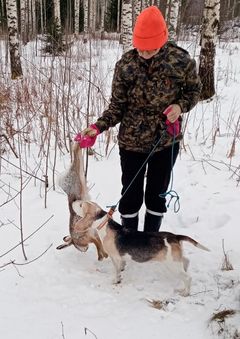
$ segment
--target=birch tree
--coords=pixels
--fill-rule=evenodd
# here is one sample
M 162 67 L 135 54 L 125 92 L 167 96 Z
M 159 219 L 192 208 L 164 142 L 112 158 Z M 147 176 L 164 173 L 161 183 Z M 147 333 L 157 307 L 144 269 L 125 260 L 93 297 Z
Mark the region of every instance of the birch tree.
M 32 18 L 31 22 L 32 32 L 31 38 L 36 37 L 37 28 L 36 19 L 36 0 L 31 0 L 31 20 Z
M 168 28 L 169 34 L 169 40 L 171 40 L 175 41 L 177 38 L 177 29 L 178 23 L 179 11 L 181 3 L 181 0 L 168 0 L 167 3 L 165 16 Z
M 61 26 L 61 22 L 60 7 L 60 0 L 53 0 L 54 10 L 54 17 L 55 23 L 59 25 L 60 28 Z
M 201 99 L 207 99 L 212 97 L 215 93 L 214 69 L 215 63 L 215 54 L 216 42 L 219 24 L 220 6 L 220 0 L 205 0 L 204 7 L 202 27 L 201 36 L 201 45 L 200 58 L 199 75 L 203 86 L 201 95 Z
M 123 45 L 123 51 L 125 52 L 132 48 L 132 0 L 122 0 L 122 4 L 121 23 L 121 41 Z
M 120 26 L 121 20 L 121 0 L 117 0 L 117 32 L 119 33 L 121 29 L 121 24 Z
M 75 0 L 74 3 L 74 34 L 77 35 L 79 34 L 79 24 L 80 8 L 80 0 Z
M 63 50 L 63 38 L 61 26 L 61 21 L 60 4 L 60 0 L 53 0 L 54 10 L 54 19 L 51 31 L 51 34 L 50 41 L 51 39 L 50 48 L 52 48 L 52 54 L 58 55 L 57 54 L 62 52 Z
M 101 0 L 101 10 L 100 25 L 100 31 L 103 32 L 104 32 L 105 15 L 106 11 L 106 0 Z
M 55 55 L 59 55 L 63 53 L 69 46 L 69 45 L 64 39 L 63 33 L 61 25 L 60 3 L 60 0 L 53 0 L 53 15 L 51 19 L 50 23 L 47 27 L 47 34 L 45 38 L 45 47 L 41 50 L 43 51 L 50 54 Z M 67 15 L 66 21 L 68 25 L 68 29 L 69 27 L 70 21 L 69 23 L 69 18 Z M 69 11 L 69 6 L 68 9 Z
M 141 0 L 142 4 L 142 9 L 146 8 L 146 7 L 154 5 L 158 7 L 160 6 L 160 0 Z
M 39 16 L 40 14 L 40 28 L 41 26 L 40 30 L 43 35 L 44 30 L 45 32 L 46 26 L 46 19 L 45 10 L 46 6 L 45 5 L 45 1 L 43 0 L 39 0 L 39 5 L 40 11 Z
M 31 0 L 27 0 L 27 9 L 26 7 L 27 15 L 27 21 L 26 25 L 27 27 L 28 41 L 30 41 L 32 37 L 32 33 L 33 29 L 32 24 L 32 2 Z
M 9 47 L 10 55 L 11 73 L 11 77 L 12 79 L 16 79 L 21 78 L 23 74 L 22 71 L 20 56 L 19 49 L 18 28 L 17 7 L 16 1 L 14 0 L 7 0 L 6 2 L 7 18 L 8 27 Z
M 154 5 L 156 5 L 159 9 L 160 7 L 160 0 L 154 0 Z
M 84 9 L 84 32 L 85 34 L 88 33 L 88 23 L 89 11 L 88 0 L 82 0 L 84 1 L 83 5 Z
M 36 35 L 36 0 L 27 0 L 27 14 L 28 16 L 27 25 L 28 41 L 32 40 Z
M 20 24 L 21 30 L 20 29 L 21 34 L 21 38 L 24 45 L 25 44 L 28 42 L 27 25 L 27 8 L 28 8 L 27 4 L 27 0 L 21 0 L 20 3 Z
M 133 14 L 133 27 L 134 27 L 137 17 L 140 13 L 142 8 L 142 1 L 140 0 L 133 0 L 133 10 L 132 8 Z
M 151 5 L 151 1 L 149 0 L 141 0 L 141 9 L 142 11 L 145 7 L 146 8 Z
M 90 8 L 89 15 L 90 21 L 89 19 L 90 23 L 90 28 L 91 32 L 95 32 L 96 30 L 96 0 L 91 0 L 90 3 Z

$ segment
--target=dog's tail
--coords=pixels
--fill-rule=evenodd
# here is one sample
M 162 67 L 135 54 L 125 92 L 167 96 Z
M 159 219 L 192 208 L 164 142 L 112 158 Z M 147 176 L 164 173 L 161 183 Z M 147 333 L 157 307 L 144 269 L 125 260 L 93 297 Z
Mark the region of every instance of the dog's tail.
M 189 242 L 196 247 L 200 248 L 201 249 L 207 251 L 211 251 L 208 248 L 202 245 L 192 238 L 188 236 L 182 235 L 177 235 L 177 239 L 180 241 L 185 241 Z

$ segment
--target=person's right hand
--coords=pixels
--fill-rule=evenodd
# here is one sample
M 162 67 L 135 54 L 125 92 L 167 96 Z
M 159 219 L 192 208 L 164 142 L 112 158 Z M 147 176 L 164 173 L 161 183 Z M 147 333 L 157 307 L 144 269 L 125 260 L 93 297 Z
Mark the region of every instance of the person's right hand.
M 76 137 L 75 136 L 74 141 L 78 142 L 80 147 L 82 148 L 86 148 L 91 147 L 93 146 L 96 140 L 98 134 L 100 134 L 100 132 L 96 125 L 94 124 L 92 125 L 91 125 L 85 129 L 80 133 L 78 133 Z
M 90 137 L 94 137 L 98 135 L 99 133 L 99 132 L 98 128 L 94 125 L 90 125 L 90 126 L 83 130 L 81 133 L 82 136 L 86 136 L 86 135 Z

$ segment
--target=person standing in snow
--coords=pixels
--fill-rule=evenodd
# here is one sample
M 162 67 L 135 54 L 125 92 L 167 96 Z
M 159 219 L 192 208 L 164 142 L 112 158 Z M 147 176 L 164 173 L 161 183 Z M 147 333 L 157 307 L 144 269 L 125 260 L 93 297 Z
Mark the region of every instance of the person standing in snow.
M 168 41 L 168 32 L 166 23 L 159 9 L 155 6 L 150 6 L 142 11 L 136 21 L 133 33 L 133 49 L 123 54 L 120 60 L 116 63 L 112 85 L 112 94 L 109 106 L 98 120 L 83 131 L 82 135 L 89 137 L 90 142 L 89 146 L 93 145 L 98 134 L 120 123 L 118 138 L 122 175 L 122 197 L 119 204 L 119 209 L 123 227 L 130 230 L 138 230 L 138 214 L 144 199 L 146 208 L 144 224 L 144 232 L 159 231 L 163 216 L 166 211 L 166 198 L 158 196 L 167 191 L 170 180 L 171 171 L 179 152 L 179 142 L 182 138 L 181 129 L 181 114 L 188 112 L 197 104 L 201 90 L 201 84 L 197 74 L 195 61 L 191 59 L 187 51 L 179 47 L 173 42 Z M 154 152 L 130 186 L 129 185 L 154 147 Z M 146 173 L 146 183 L 144 188 L 145 171 Z

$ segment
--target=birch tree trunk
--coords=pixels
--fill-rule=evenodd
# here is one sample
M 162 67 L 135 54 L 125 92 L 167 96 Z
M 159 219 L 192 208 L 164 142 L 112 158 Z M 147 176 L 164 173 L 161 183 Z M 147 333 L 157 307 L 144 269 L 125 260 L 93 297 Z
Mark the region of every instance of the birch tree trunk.
M 101 0 L 101 10 L 100 25 L 100 31 L 103 32 L 104 32 L 105 15 L 106 11 L 106 0 Z
M 39 7 L 39 12 L 40 28 L 40 33 L 43 34 L 43 4 L 42 0 L 40 0 L 38 1 Z
M 5 8 L 3 0 L 0 0 L 0 14 L 1 18 L 5 17 Z M 4 33 L 4 27 L 5 29 L 4 25 L 5 27 L 3 20 L 0 19 L 0 23 L 1 33 Z
M 121 41 L 123 45 L 123 51 L 125 52 L 132 48 L 132 0 L 122 0 L 122 6 L 121 25 Z
M 173 41 L 177 40 L 177 29 L 178 23 L 179 11 L 181 3 L 181 0 L 169 0 L 167 1 L 166 14 L 166 19 L 168 27 L 169 35 L 169 40 L 173 40 Z
M 59 26 L 60 28 L 61 26 L 61 22 L 60 7 L 60 0 L 53 0 L 54 8 L 54 17 L 56 21 L 56 22 Z
M 89 21 L 88 19 L 89 15 L 89 11 L 88 0 L 82 0 L 84 1 L 83 6 L 84 4 L 83 8 L 84 6 L 84 32 L 85 34 L 88 33 L 89 27 L 88 23 Z
M 21 0 L 20 3 L 20 12 L 21 16 L 20 19 L 20 23 L 21 31 L 20 29 L 21 34 L 21 38 L 24 45 L 28 42 L 27 35 L 27 8 L 28 8 L 27 4 L 27 0 Z
M 7 0 L 6 2 L 7 18 L 8 27 L 9 45 L 10 56 L 11 72 L 11 76 L 12 80 L 21 78 L 23 74 L 22 71 L 20 56 L 19 50 L 18 29 L 17 12 L 17 8 L 16 1 L 14 0 Z
M 90 13 L 89 11 L 90 17 L 90 28 L 92 33 L 94 33 L 96 30 L 96 0 L 91 0 L 90 3 Z
M 79 34 L 79 24 L 80 8 L 80 0 L 75 0 L 74 5 L 74 34 L 77 35 Z
M 35 38 L 36 36 L 37 27 L 36 22 L 36 0 L 31 0 L 31 6 L 32 20 L 32 24 L 31 22 L 32 28 L 32 38 Z
M 30 41 L 32 37 L 33 33 L 32 18 L 32 0 L 28 0 L 27 3 L 27 27 L 28 41 Z
M 235 11 L 236 5 L 237 5 L 236 0 L 233 0 L 232 8 L 231 15 L 231 19 L 234 19 L 235 15 Z
M 134 27 L 136 20 L 137 16 L 140 14 L 142 8 L 142 4 L 141 0 L 133 0 L 133 10 L 132 8 L 133 14 L 133 27 Z
M 142 2 L 141 6 L 141 10 L 143 10 L 143 9 L 148 7 L 149 5 L 150 7 L 150 0 L 141 0 L 141 4 Z
M 46 1 L 48 0 L 40 0 L 41 2 L 41 14 L 43 27 L 42 28 L 42 33 L 45 33 L 47 30 L 47 25 L 46 10 Z
M 167 0 L 166 4 L 165 15 L 165 20 L 168 26 L 169 17 L 169 13 L 170 9 L 171 0 Z
M 215 54 L 216 42 L 219 24 L 220 6 L 220 0 L 205 0 L 204 7 L 202 28 L 201 35 L 201 47 L 200 56 L 199 75 L 203 85 L 201 95 L 201 99 L 203 100 L 211 98 L 215 93 L 214 69 L 215 63 Z
M 224 29 L 224 25 L 225 23 L 228 19 L 229 14 L 230 10 L 230 1 L 228 0 L 224 0 L 226 1 L 222 2 L 220 9 L 220 30 L 223 30 Z M 221 31 L 220 33 L 222 33 Z
M 121 0 L 117 0 L 117 32 L 119 33 L 121 29 Z

